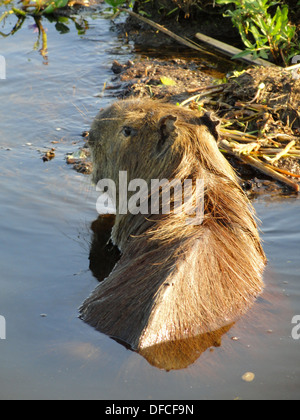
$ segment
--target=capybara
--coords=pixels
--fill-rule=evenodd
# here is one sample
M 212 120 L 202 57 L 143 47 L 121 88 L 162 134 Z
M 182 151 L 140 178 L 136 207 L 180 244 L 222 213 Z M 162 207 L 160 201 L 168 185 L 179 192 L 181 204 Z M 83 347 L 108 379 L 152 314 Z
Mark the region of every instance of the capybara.
M 128 345 L 136 351 L 164 342 L 180 340 L 216 330 L 233 322 L 246 312 L 263 289 L 263 275 L 266 259 L 261 245 L 253 208 L 239 185 L 237 176 L 231 166 L 218 149 L 218 122 L 211 116 L 163 102 L 147 99 L 118 101 L 98 114 L 93 123 L 89 135 L 89 141 L 93 162 L 93 180 L 96 184 L 102 179 L 112 179 L 116 186 L 116 200 L 117 212 L 111 236 L 112 243 L 118 247 L 121 253 L 120 259 L 110 274 L 93 292 L 80 309 L 82 319 L 100 331 Z M 151 201 L 151 180 L 193 180 L 193 185 L 187 208 L 196 208 L 196 180 L 203 180 L 203 216 L 200 223 L 187 223 L 187 215 L 182 211 L 175 211 L 175 193 L 170 195 L 170 213 L 164 215 L 162 211 L 152 213 L 150 204 L 148 213 L 120 212 L 118 208 L 120 196 L 119 185 L 120 171 L 126 171 L 129 180 L 144 179 L 150 191 L 146 201 Z M 134 195 L 134 191 L 128 191 L 128 199 Z M 158 209 L 162 210 L 161 198 Z

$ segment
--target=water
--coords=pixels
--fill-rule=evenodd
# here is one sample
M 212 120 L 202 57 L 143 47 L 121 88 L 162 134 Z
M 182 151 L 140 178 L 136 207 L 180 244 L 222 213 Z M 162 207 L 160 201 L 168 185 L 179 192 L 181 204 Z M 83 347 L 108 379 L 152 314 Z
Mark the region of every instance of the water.
M 74 25 L 63 35 L 55 30 L 54 23 L 44 22 L 48 37 L 48 65 L 33 47 L 35 39 L 30 19 L 26 20 L 21 30 L 11 37 L 0 38 L 0 52 L 7 60 L 7 80 L 0 80 L 1 97 L 0 108 L 0 230 L 1 234 L 0 275 L 0 314 L 6 319 L 6 340 L 0 340 L 0 399 L 175 399 L 300 399 L 300 341 L 291 337 L 293 316 L 299 313 L 300 274 L 299 242 L 300 238 L 299 198 L 289 198 L 276 202 L 261 197 L 254 203 L 262 224 L 262 234 L 269 263 L 265 276 L 266 292 L 251 312 L 222 337 L 222 345 L 212 352 L 208 350 L 186 369 L 167 372 L 153 366 L 144 358 L 94 330 L 78 319 L 78 308 L 98 283 L 89 270 L 90 225 L 97 217 L 95 205 L 97 196 L 87 176 L 75 172 L 65 162 L 65 153 L 76 151 L 82 143 L 81 133 L 88 128 L 99 108 L 109 104 L 110 98 L 97 96 L 112 75 L 110 70 L 112 59 L 125 60 L 134 56 L 130 45 L 123 46 L 107 20 L 98 15 L 85 14 L 89 29 L 79 37 Z M 43 162 L 41 157 L 45 150 L 56 147 L 56 158 L 49 162 Z M 255 380 L 250 383 L 243 382 L 241 376 L 248 371 L 255 373 Z

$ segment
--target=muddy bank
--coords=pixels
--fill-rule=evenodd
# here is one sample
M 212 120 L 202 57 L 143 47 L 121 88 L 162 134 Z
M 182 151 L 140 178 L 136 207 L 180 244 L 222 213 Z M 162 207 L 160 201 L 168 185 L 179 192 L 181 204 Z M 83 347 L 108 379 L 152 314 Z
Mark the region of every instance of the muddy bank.
M 163 100 L 202 111 L 214 112 L 221 121 L 220 148 L 241 177 L 241 184 L 250 196 L 267 193 L 275 196 L 295 193 L 299 187 L 300 171 L 300 115 L 299 111 L 300 95 L 300 79 L 296 79 L 292 73 L 279 68 L 250 68 L 235 77 L 229 74 L 226 80 L 218 80 L 201 70 L 201 65 L 193 60 L 177 59 L 166 60 L 152 59 L 143 59 L 135 62 L 129 61 L 125 63 L 113 62 L 111 82 L 106 86 L 105 95 L 118 99 L 150 97 L 154 100 Z M 91 166 L 86 158 L 77 160 L 68 160 L 78 170 L 89 173 Z M 267 173 L 263 172 L 256 161 L 266 166 Z M 227 142 L 232 149 L 226 148 Z
M 199 32 L 209 36 L 239 47 L 243 47 L 239 33 L 233 26 L 231 20 L 223 17 L 219 7 L 216 11 L 213 7 L 206 10 L 194 9 L 192 17 L 186 17 L 185 13 L 180 9 L 169 16 L 166 9 L 152 7 L 152 3 L 148 3 L 144 4 L 140 7 L 139 3 L 135 3 L 133 11 L 139 13 L 142 7 L 143 16 L 145 16 L 176 34 L 189 39 L 195 39 L 195 34 Z M 159 31 L 138 19 L 129 15 L 124 23 L 118 25 L 119 32 L 129 40 L 134 42 L 137 47 L 142 46 L 143 48 L 166 47 L 176 45 L 176 41 Z

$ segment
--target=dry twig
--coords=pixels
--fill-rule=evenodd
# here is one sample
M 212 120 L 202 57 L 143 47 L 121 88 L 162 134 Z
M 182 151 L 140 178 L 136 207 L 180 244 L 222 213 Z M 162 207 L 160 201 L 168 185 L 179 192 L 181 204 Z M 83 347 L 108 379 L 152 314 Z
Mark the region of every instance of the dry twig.
M 254 157 L 250 156 L 243 156 L 238 152 L 234 150 L 235 144 L 232 144 L 226 140 L 222 140 L 220 143 L 221 148 L 225 149 L 225 151 L 235 156 L 241 160 L 245 163 L 250 165 L 255 168 L 274 179 L 282 183 L 283 183 L 296 192 L 299 192 L 300 188 L 299 184 L 294 182 L 282 174 L 275 170 L 276 168 L 264 163 L 258 159 Z

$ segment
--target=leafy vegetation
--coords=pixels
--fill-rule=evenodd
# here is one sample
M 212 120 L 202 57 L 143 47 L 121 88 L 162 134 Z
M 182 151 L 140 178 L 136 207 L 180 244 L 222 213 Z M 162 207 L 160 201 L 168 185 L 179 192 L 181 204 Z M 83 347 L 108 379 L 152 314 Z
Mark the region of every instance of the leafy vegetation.
M 127 3 L 129 3 L 125 0 L 105 0 L 106 3 L 112 7 L 116 9 L 117 8 L 120 6 L 122 6 L 126 4 Z M 132 4 L 129 6 L 132 7 Z
M 234 26 L 238 29 L 242 40 L 246 48 L 243 52 L 236 56 L 236 58 L 246 55 L 251 54 L 256 58 L 262 58 L 267 60 L 271 60 L 280 65 L 288 65 L 291 58 L 300 53 L 300 44 L 296 32 L 296 26 L 289 23 L 289 10 L 288 5 L 276 0 L 215 0 L 216 4 L 220 6 L 230 6 L 223 16 L 230 17 Z M 126 4 L 132 7 L 134 2 L 129 3 L 129 0 L 105 0 L 107 4 L 111 6 L 116 13 L 117 8 Z M 142 8 L 144 1 L 136 1 L 139 5 L 139 13 L 143 14 Z M 170 15 L 179 8 L 175 8 L 164 15 Z M 170 0 L 170 9 L 173 4 Z M 300 0 L 297 4 L 300 5 Z
M 16 8 L 12 6 L 11 10 L 14 14 L 26 16 L 26 14 L 40 15 L 41 14 L 51 14 L 56 10 L 63 7 L 67 6 L 69 0 L 22 0 L 18 3 L 20 3 L 20 8 Z M 12 0 L 7 0 L 2 3 L 6 4 L 12 3 Z M 4 12 L 0 19 L 3 20 L 3 15 L 8 14 L 7 12 Z
M 242 40 L 246 47 L 245 51 L 238 56 L 240 56 L 252 53 L 256 59 L 258 57 L 266 59 L 273 58 L 274 61 L 279 64 L 283 63 L 288 64 L 290 58 L 300 52 L 300 44 L 296 36 L 296 26 L 290 24 L 288 15 L 289 10 L 287 5 L 278 6 L 279 1 L 267 0 L 215 0 L 220 5 L 234 5 L 235 7 L 226 11 L 225 15 L 231 18 L 233 23 L 238 29 L 241 36 Z M 276 11 L 272 13 L 271 10 L 277 5 Z

